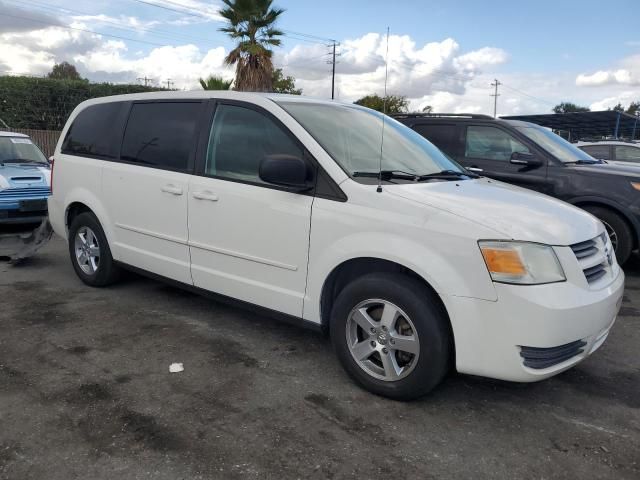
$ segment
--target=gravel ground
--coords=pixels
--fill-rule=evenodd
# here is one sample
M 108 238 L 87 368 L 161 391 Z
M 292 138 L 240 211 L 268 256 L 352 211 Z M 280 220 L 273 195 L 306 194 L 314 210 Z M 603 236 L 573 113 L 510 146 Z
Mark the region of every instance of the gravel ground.
M 16 267 L 0 261 L 0 479 L 60 479 L 357 478 L 613 478 L 640 479 L 640 259 L 635 259 L 627 270 L 627 289 L 620 317 L 606 343 L 597 353 L 572 370 L 539 384 L 515 384 L 452 374 L 436 392 L 418 402 L 400 403 L 373 396 L 354 385 L 338 365 L 328 338 L 134 275 L 109 289 L 90 289 L 75 277 L 63 241 L 55 239 L 35 257 Z M 168 373 L 172 362 L 184 363 L 184 373 Z

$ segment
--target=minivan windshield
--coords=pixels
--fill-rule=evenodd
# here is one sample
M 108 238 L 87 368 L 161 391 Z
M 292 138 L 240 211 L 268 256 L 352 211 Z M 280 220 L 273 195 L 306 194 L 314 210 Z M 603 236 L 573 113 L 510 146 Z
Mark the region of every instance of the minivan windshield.
M 545 128 L 537 126 L 517 126 L 515 128 L 555 157 L 564 163 L 586 162 L 593 163 L 600 163 L 600 162 L 572 144 L 568 142 L 558 135 Z
M 40 150 L 35 146 L 29 138 L 23 137 L 8 137 L 2 136 L 0 139 L 0 165 L 6 163 L 40 163 L 47 164 L 47 160 Z
M 425 138 L 402 124 L 388 117 L 385 120 L 382 159 L 380 164 L 383 114 L 369 109 L 353 105 L 282 101 L 277 102 L 302 125 L 340 166 L 351 176 L 364 176 L 378 172 L 380 167 L 386 172 L 399 172 L 399 176 L 407 174 L 421 177 L 429 174 L 434 175 L 445 172 L 449 175 L 472 175 L 447 157 Z

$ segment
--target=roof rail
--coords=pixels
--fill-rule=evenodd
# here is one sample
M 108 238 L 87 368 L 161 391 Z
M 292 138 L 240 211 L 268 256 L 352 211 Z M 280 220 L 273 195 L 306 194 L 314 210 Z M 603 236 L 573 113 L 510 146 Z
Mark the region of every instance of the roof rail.
M 398 113 L 389 115 L 395 118 L 444 118 L 448 117 L 463 118 L 492 119 L 495 119 L 491 116 L 483 114 L 461 113 L 430 113 L 414 112 L 412 113 Z

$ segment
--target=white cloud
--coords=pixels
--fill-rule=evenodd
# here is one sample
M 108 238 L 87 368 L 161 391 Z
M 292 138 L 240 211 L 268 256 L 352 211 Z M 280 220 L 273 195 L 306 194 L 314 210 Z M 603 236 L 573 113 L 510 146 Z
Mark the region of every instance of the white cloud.
M 109 16 L 104 14 L 100 14 L 96 15 L 80 15 L 72 17 L 75 22 L 88 22 L 92 24 L 114 24 L 123 27 L 142 29 L 146 29 L 162 23 L 158 20 L 144 21 L 136 17 L 132 16 L 121 15 L 118 17 Z
M 623 59 L 620 63 L 621 68 L 605 70 L 600 70 L 590 74 L 586 73 L 580 74 L 576 77 L 576 85 L 583 86 L 623 85 L 631 86 L 640 85 L 640 55 L 634 55 Z
M 600 111 L 610 109 L 620 103 L 622 105 L 626 107 L 632 102 L 640 100 L 640 92 L 636 91 L 624 91 L 619 94 L 591 103 L 588 107 L 593 111 Z
M 499 48 L 487 47 L 463 53 L 458 43 L 451 37 L 440 42 L 432 42 L 419 46 L 408 35 L 392 35 L 389 39 L 389 73 L 387 89 L 389 93 L 401 94 L 413 99 L 438 92 L 448 92 L 454 94 L 463 94 L 468 83 L 486 68 L 506 62 L 508 58 L 507 52 Z M 337 82 L 340 99 L 353 100 L 370 93 L 382 93 L 384 88 L 386 45 L 385 37 L 376 33 L 369 33 L 358 38 L 345 40 L 340 47 L 337 70 Z M 296 77 L 306 93 L 325 97 L 330 80 L 330 68 L 327 64 L 329 49 L 321 45 L 298 45 L 286 54 L 276 56 L 276 64 L 284 67 L 288 72 Z

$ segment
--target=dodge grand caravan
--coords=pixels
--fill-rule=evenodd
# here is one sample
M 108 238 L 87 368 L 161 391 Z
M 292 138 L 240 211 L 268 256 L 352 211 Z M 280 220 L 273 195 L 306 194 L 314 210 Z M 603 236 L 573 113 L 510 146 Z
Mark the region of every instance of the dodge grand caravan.
M 570 368 L 598 349 L 608 336 L 620 306 L 624 280 L 603 224 L 582 210 L 534 192 L 476 176 L 451 161 L 423 137 L 403 125 L 364 107 L 296 97 L 234 92 L 163 92 L 89 100 L 74 109 L 56 147 L 50 214 L 55 232 L 67 239 L 73 268 L 84 283 L 98 287 L 115 282 L 122 267 L 148 273 L 218 298 L 259 307 L 263 311 L 328 331 L 344 369 L 359 383 L 374 393 L 401 399 L 415 398 L 433 389 L 453 366 L 460 372 L 522 382 L 538 381 Z
M 396 118 L 422 135 L 460 164 L 484 176 L 534 190 L 555 197 L 582 208 L 591 213 L 603 222 L 610 236 L 619 263 L 624 264 L 633 250 L 640 246 L 640 170 L 636 165 L 613 165 L 597 160 L 549 130 L 531 123 L 515 120 L 494 119 L 485 115 L 455 114 L 405 114 Z

